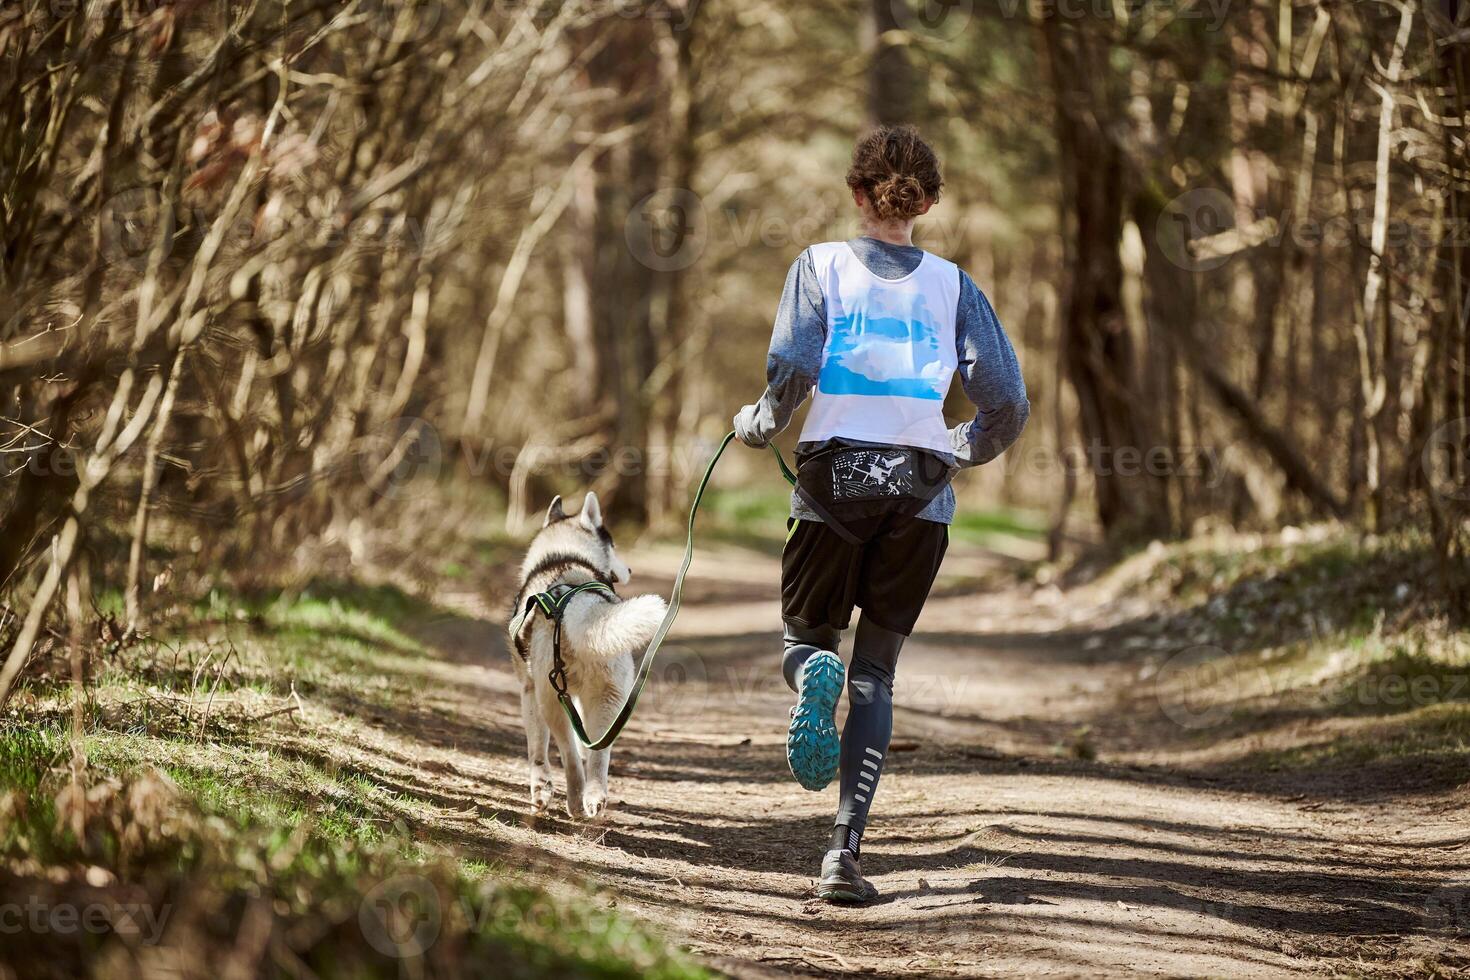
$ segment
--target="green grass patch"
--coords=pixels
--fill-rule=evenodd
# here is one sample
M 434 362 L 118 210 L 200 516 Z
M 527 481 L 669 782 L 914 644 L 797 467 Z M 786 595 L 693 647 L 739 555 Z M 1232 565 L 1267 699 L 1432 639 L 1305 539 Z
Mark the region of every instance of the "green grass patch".
M 1006 536 L 1032 541 L 1044 540 L 1049 530 L 1045 516 L 1038 512 L 1000 508 L 980 510 L 961 507 L 957 509 L 954 522 L 951 526 L 951 535 L 954 540 L 982 546 L 992 543 L 999 537 Z
M 193 606 L 197 622 L 244 623 L 280 630 L 303 630 L 321 634 L 334 633 L 390 646 L 415 653 L 421 648 L 400 628 L 416 620 L 430 617 L 438 612 L 434 607 L 391 586 L 366 586 L 335 580 L 315 580 L 300 590 L 271 592 L 254 595 L 237 595 L 215 589 Z
M 1232 766 L 1297 773 L 1392 762 L 1415 787 L 1457 786 L 1470 759 L 1470 634 L 1450 629 L 1443 606 L 1420 585 L 1431 571 L 1432 558 L 1423 535 L 1363 536 L 1337 527 L 1325 526 L 1271 536 L 1237 535 L 1148 548 L 1108 575 L 1112 595 L 1148 596 L 1160 611 L 1139 621 L 1140 630 L 1158 637 L 1188 637 L 1147 664 L 1142 677 L 1153 678 L 1147 694 L 1168 716 L 1180 712 L 1197 722 L 1189 736 L 1200 745 L 1261 735 L 1253 750 L 1242 746 Z
M 1118 588 L 1161 588 L 1179 603 L 1196 603 L 1240 589 L 1275 602 L 1320 598 L 1326 594 L 1360 598 L 1370 605 L 1377 594 L 1420 579 L 1431 561 L 1428 543 L 1421 534 L 1406 532 L 1386 537 L 1361 537 L 1355 532 L 1330 526 L 1318 526 L 1305 531 L 1271 536 L 1241 535 L 1149 546 L 1118 566 Z
M 559 897 L 523 880 L 497 876 L 483 860 L 465 871 L 447 854 L 428 853 L 401 831 L 372 839 L 334 832 L 320 821 L 266 819 L 267 809 L 221 813 L 193 795 L 212 791 L 197 781 L 182 785 L 149 770 L 122 774 L 100 767 L 91 770 L 83 837 L 72 835 L 70 821 L 38 820 L 26 835 L 9 828 L 0 839 L 0 880 L 8 901 L 42 911 L 41 926 L 12 931 L 0 951 L 0 968 L 29 977 L 107 977 L 128 948 L 147 947 L 169 960 L 185 955 L 203 973 L 245 966 L 249 975 L 306 975 L 327 978 L 398 978 L 402 976 L 518 977 L 697 978 L 708 974 L 658 936 L 611 910 L 595 893 Z M 57 735 L 35 737 L 12 727 L 0 731 L 0 775 L 6 779 L 6 806 L 64 793 L 67 777 L 31 765 L 32 752 L 55 750 Z M 96 910 L 95 929 L 64 929 L 45 926 L 54 910 Z M 270 941 L 242 946 L 241 939 L 252 934 Z
M 331 839 L 370 844 L 381 842 L 414 815 L 412 805 L 365 777 L 335 774 L 319 761 L 286 754 L 278 748 L 262 749 L 213 743 L 199 744 L 133 736 L 99 736 L 88 741 L 88 751 L 94 762 L 114 772 L 136 775 L 157 764 L 189 797 L 203 814 L 243 827 L 252 825 L 291 827 L 311 823 L 318 834 Z
M 38 791 L 54 768 L 65 763 L 70 755 L 69 738 L 59 726 L 0 727 L 0 852 L 17 849 L 36 854 L 40 860 L 49 860 L 58 852 L 55 808 L 52 798 Z
M 1324 703 L 1340 714 L 1396 714 L 1434 705 L 1470 702 L 1470 660 L 1466 659 L 1463 647 L 1442 641 L 1437 644 L 1422 636 L 1400 637 L 1388 643 L 1373 644 L 1371 639 L 1364 643 L 1368 659 L 1362 668 L 1341 679 L 1332 681 L 1323 695 Z M 1383 652 L 1371 650 L 1376 644 Z
M 139 725 L 156 734 L 167 734 L 168 720 L 192 709 L 179 709 L 179 697 L 193 703 L 248 692 L 283 697 L 292 693 L 392 707 L 421 693 L 433 656 L 414 632 L 420 627 L 462 617 L 388 586 L 368 587 L 331 580 L 313 582 L 298 590 L 237 594 L 217 589 L 181 609 L 181 614 L 152 638 L 101 664 L 95 684 L 130 705 Z
M 706 493 L 696 529 L 696 539 L 738 544 L 777 554 L 785 541 L 791 498 L 783 483 L 780 488 L 711 489 Z M 1006 508 L 976 509 L 960 506 L 951 528 L 951 539 L 964 544 L 982 547 L 993 546 L 1005 538 L 1016 538 L 1028 541 L 1043 541 L 1047 533 L 1046 517 L 1040 513 Z M 682 538 L 682 521 L 676 536 Z
M 442 806 L 411 792 L 410 762 L 362 761 L 358 731 L 364 706 L 421 707 L 428 670 L 438 663 L 413 630 L 451 614 L 395 589 L 317 581 L 298 591 L 241 595 L 217 590 L 186 607 L 164 636 L 135 645 L 96 666 L 84 746 L 88 762 L 84 834 L 74 834 L 75 796 L 70 789 L 69 690 L 56 682 L 34 684 L 26 717 L 0 723 L 0 892 L 43 908 L 128 904 L 150 911 L 143 943 L 186 952 L 202 973 L 222 971 L 243 936 L 266 922 L 272 940 L 251 954 L 250 974 L 358 978 L 447 975 L 467 977 L 703 977 L 705 972 L 656 933 L 616 912 L 600 894 L 569 882 L 552 894 L 525 875 L 523 858 L 495 853 L 491 836 L 467 855 L 453 832 L 435 828 Z M 102 977 L 139 935 L 112 925 L 95 932 L 26 931 L 0 946 L 0 975 Z M 320 715 L 300 728 L 281 718 L 265 723 L 294 687 Z M 414 931 L 429 922 L 432 935 Z
M 1470 760 L 1470 703 L 1443 703 L 1413 710 L 1397 718 L 1372 724 L 1360 732 L 1282 749 L 1257 752 L 1247 758 L 1246 765 L 1268 770 L 1358 766 L 1384 762 L 1427 765 L 1449 763 L 1454 771 L 1461 772 Z
M 728 543 L 748 543 L 754 546 L 784 543 L 790 509 L 790 493 L 783 482 L 780 489 L 755 488 L 722 489 L 712 488 L 706 492 L 696 524 L 696 538 L 708 534 Z

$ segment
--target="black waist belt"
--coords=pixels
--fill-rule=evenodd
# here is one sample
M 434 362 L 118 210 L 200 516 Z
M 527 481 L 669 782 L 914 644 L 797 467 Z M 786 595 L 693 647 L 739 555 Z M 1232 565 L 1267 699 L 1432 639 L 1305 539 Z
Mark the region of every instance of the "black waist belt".
M 851 544 L 863 544 L 862 540 L 845 526 L 843 521 L 884 513 L 918 514 L 948 483 L 958 469 L 933 453 L 907 447 L 847 447 L 839 446 L 802 455 L 798 461 L 796 491 L 799 498 L 841 538 Z

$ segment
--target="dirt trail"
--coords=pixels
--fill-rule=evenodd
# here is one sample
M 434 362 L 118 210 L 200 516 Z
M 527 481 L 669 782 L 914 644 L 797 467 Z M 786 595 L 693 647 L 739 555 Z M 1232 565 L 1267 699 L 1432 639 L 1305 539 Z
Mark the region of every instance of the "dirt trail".
M 353 730 L 384 781 L 435 805 L 425 836 L 495 860 L 512 848 L 539 878 L 597 883 L 620 908 L 660 924 L 713 966 L 737 976 L 866 972 L 882 975 L 1168 975 L 1419 974 L 1425 957 L 1449 974 L 1469 963 L 1446 926 L 1465 925 L 1470 858 L 1463 812 L 1448 798 L 1397 799 L 1390 786 L 1350 796 L 1305 779 L 1288 794 L 1183 762 L 1194 737 L 1135 701 L 1129 685 L 1139 665 L 1056 596 L 969 593 L 943 580 L 900 664 L 894 744 L 865 845 L 865 869 L 885 896 L 874 908 L 836 909 L 808 897 L 837 794 L 801 791 L 785 769 L 782 745 L 789 697 L 779 677 L 775 562 L 765 557 L 705 551 L 696 564 L 673 646 L 613 759 L 612 808 L 600 825 L 529 814 L 517 696 L 499 625 L 501 597 L 441 597 L 473 615 L 431 624 L 423 632 L 442 660 L 423 665 L 423 697 L 413 708 Z M 633 553 L 636 591 L 667 589 L 673 554 Z M 1096 760 L 1086 762 L 1070 750 L 1084 725 Z M 950 573 L 982 558 L 955 555 Z

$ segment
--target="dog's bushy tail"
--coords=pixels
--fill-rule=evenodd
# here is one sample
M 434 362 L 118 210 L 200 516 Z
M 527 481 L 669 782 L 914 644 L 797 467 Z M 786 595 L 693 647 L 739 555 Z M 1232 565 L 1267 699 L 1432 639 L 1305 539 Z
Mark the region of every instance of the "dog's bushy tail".
M 578 653 L 601 659 L 610 659 L 630 652 L 637 653 L 650 641 L 665 613 L 665 602 L 660 596 L 649 594 L 633 597 L 620 602 L 608 602 L 598 595 L 575 599 L 567 608 L 563 622 L 563 631 Z

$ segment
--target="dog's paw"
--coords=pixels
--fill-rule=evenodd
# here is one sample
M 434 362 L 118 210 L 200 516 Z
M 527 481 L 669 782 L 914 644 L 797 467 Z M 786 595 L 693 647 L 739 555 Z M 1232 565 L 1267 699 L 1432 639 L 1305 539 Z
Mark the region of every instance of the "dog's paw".
M 585 794 L 583 802 L 583 815 L 589 819 L 597 819 L 601 817 L 607 808 L 607 799 L 604 791 L 597 789 L 592 789 Z
M 549 780 L 533 782 L 530 790 L 531 804 L 534 811 L 542 812 L 549 808 L 553 801 L 554 793 L 553 783 Z

